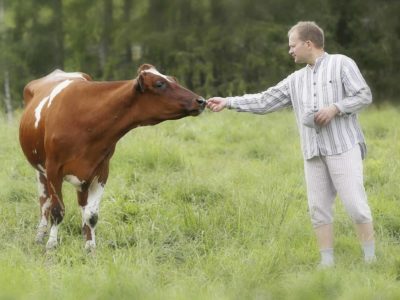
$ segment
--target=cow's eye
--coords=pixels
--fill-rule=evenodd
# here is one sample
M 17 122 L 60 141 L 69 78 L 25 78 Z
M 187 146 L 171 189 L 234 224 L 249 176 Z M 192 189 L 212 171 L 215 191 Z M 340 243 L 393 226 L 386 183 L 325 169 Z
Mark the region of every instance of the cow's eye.
M 155 82 L 155 87 L 159 89 L 164 89 L 166 87 L 166 83 L 163 81 L 159 81 L 161 80 Z

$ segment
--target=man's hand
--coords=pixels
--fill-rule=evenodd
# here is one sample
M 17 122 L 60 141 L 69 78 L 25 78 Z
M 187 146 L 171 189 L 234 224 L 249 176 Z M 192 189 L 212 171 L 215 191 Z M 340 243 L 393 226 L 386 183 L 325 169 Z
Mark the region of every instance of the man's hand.
M 225 98 L 219 97 L 214 97 L 207 100 L 207 107 L 214 112 L 218 112 L 222 110 L 226 107 L 226 102 L 227 102 Z
M 317 125 L 321 126 L 325 126 L 339 113 L 339 109 L 334 105 L 329 105 L 331 106 L 320 109 L 316 114 L 315 112 L 314 120 Z

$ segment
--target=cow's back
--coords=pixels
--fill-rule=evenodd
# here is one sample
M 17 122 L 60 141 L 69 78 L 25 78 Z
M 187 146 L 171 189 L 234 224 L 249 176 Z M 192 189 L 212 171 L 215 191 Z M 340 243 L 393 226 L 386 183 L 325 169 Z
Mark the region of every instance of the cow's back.
M 23 94 L 25 106 L 32 100 L 35 95 L 38 96 L 41 94 L 45 93 L 49 90 L 51 91 L 52 87 L 55 87 L 59 83 L 65 80 L 86 80 L 91 81 L 92 79 L 89 75 L 79 72 L 72 72 L 68 73 L 58 69 L 57 69 L 46 76 L 32 81 L 27 84 L 24 88 Z

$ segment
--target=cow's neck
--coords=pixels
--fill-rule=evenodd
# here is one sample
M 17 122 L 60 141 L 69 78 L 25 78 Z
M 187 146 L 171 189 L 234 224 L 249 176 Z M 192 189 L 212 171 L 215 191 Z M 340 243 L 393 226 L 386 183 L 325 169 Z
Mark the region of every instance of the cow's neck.
M 145 112 L 144 106 L 147 105 L 141 101 L 142 94 L 134 89 L 134 81 L 126 81 L 115 85 L 113 88 L 104 91 L 104 96 L 100 101 L 104 107 L 108 109 L 101 110 L 104 114 L 97 115 L 98 123 L 101 128 L 102 134 L 102 139 L 106 140 L 114 144 L 128 132 L 134 128 L 140 126 L 153 125 L 162 121 L 153 119 Z

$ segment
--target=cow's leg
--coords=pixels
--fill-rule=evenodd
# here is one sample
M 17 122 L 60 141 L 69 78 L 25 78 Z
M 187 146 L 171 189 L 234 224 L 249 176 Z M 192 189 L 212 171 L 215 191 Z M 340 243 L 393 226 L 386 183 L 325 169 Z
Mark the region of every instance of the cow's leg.
M 51 203 L 48 191 L 47 185 L 47 181 L 46 176 L 42 173 L 38 171 L 37 172 L 38 190 L 41 215 L 40 221 L 38 226 L 37 233 L 35 241 L 38 243 L 43 243 L 44 238 L 47 232 L 49 213 L 50 203 Z
M 48 241 L 46 245 L 46 249 L 50 250 L 56 247 L 58 243 L 57 241 L 58 229 L 59 224 L 62 222 L 64 216 L 65 210 L 64 204 L 62 198 L 62 177 L 58 169 L 54 169 L 47 167 L 47 184 L 50 197 L 50 217 L 51 227 Z
M 99 180 L 99 176 L 96 176 L 90 184 L 89 188 L 85 191 L 78 191 L 78 201 L 81 207 L 82 211 L 82 231 L 86 240 L 85 249 L 89 251 L 93 251 L 96 247 L 95 238 L 95 227 L 98 221 L 99 209 L 101 198 L 103 194 L 105 183 Z

